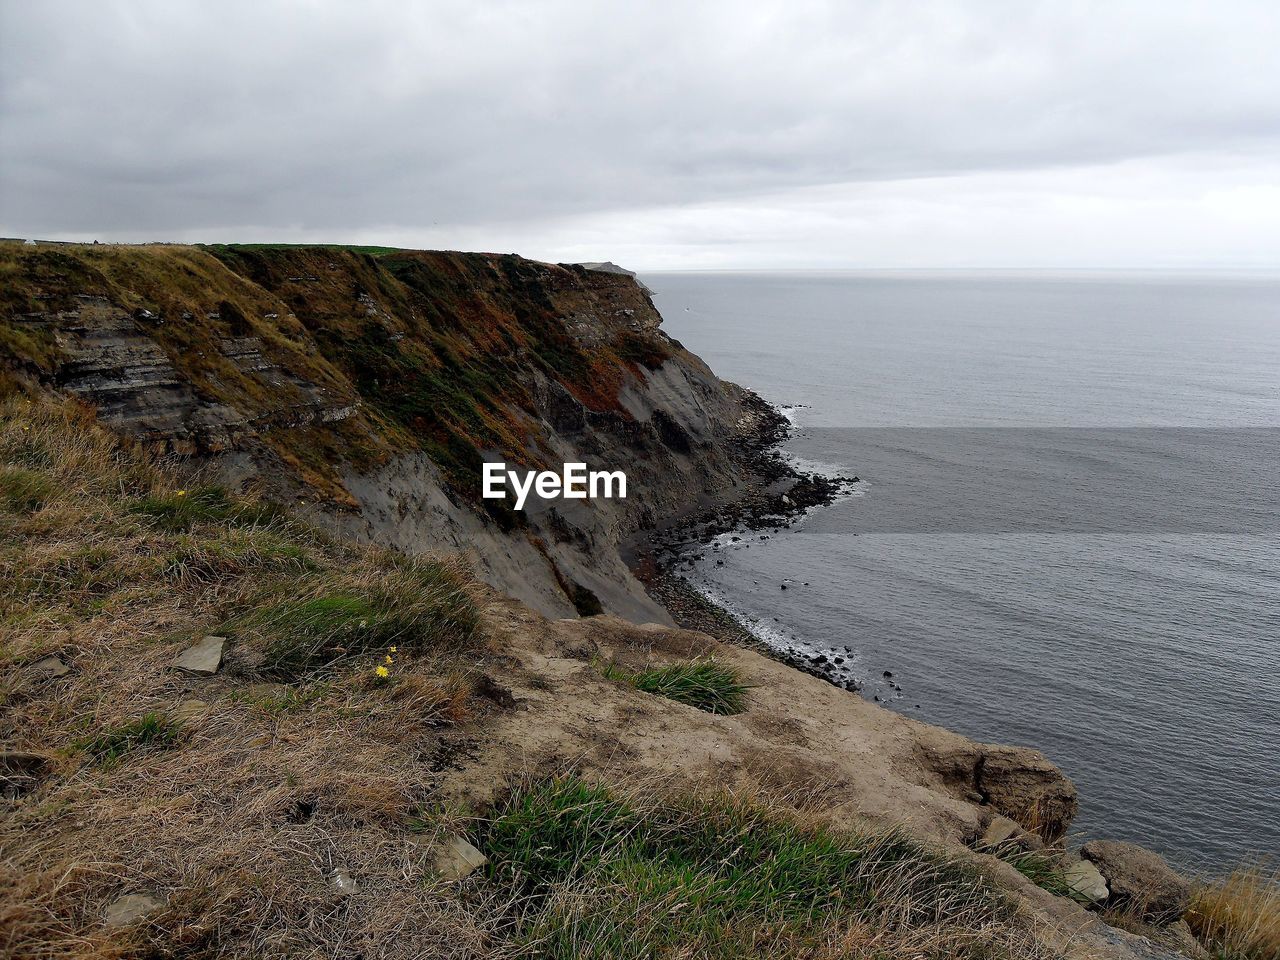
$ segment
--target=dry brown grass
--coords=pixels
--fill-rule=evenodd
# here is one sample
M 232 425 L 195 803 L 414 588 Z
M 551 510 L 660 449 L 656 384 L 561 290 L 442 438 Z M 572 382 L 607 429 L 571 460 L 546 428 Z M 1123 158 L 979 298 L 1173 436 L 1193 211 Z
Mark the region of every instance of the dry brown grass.
M 18 495 L 0 502 L 0 745 L 49 756 L 53 775 L 31 794 L 6 803 L 0 841 L 0 955 L 40 958 L 170 955 L 290 956 L 364 952 L 366 956 L 471 955 L 486 948 L 485 914 L 430 879 L 429 843 L 454 820 L 435 803 L 431 761 L 452 751 L 449 726 L 467 720 L 476 710 L 463 656 L 470 644 L 467 624 L 403 636 L 386 682 L 372 673 L 386 650 L 365 651 L 291 683 L 268 682 L 253 672 L 262 652 L 250 631 L 239 637 L 220 675 L 198 679 L 168 669 L 188 641 L 247 614 L 259 603 L 300 595 L 299 584 L 337 584 L 423 600 L 412 588 L 426 575 L 436 589 L 452 583 L 452 613 L 466 610 L 466 586 L 458 570 L 329 541 L 290 522 L 251 511 L 198 510 L 171 524 L 137 504 L 164 501 L 195 485 L 161 460 L 122 450 L 80 410 L 12 397 L 0 402 L 0 463 L 23 478 Z M 164 910 L 126 928 L 104 928 L 102 911 L 119 895 L 145 889 L 165 900 Z M 32 673 L 33 662 L 52 653 L 72 667 L 68 676 L 47 680 Z M 343 895 L 330 880 L 336 867 L 346 867 L 360 888 Z M 415 607 L 408 626 L 421 625 L 424 610 Z
M 465 578 L 456 568 L 334 542 L 293 522 L 209 488 L 169 464 L 125 450 L 75 407 L 0 399 L 0 466 L 18 473 L 0 507 L 0 747 L 44 754 L 51 769 L 36 789 L 5 804 L 0 823 L 0 956 L 55 960 L 77 957 L 427 957 L 622 956 L 818 958 L 1045 960 L 1052 956 L 1028 921 L 971 872 L 899 837 L 871 841 L 811 823 L 829 799 L 820 789 L 780 797 L 727 797 L 697 786 L 684 806 L 636 800 L 637 821 L 659 839 L 679 840 L 691 869 L 647 846 L 601 873 L 591 851 L 564 852 L 562 830 L 513 831 L 532 857 L 564 856 L 565 872 L 525 873 L 532 885 L 511 884 L 501 870 L 518 859 L 493 845 L 494 873 L 447 886 L 432 878 L 431 845 L 447 831 L 495 837 L 501 813 L 478 825 L 473 812 L 444 807 L 442 785 L 485 729 L 484 699 L 472 696 L 472 671 L 504 662 L 471 634 Z M 233 640 L 223 671 L 198 679 L 169 669 L 173 658 L 193 638 L 218 630 Z M 164 906 L 127 926 L 107 928 L 103 911 L 121 895 L 142 891 Z M 266 670 L 274 644 L 302 636 L 300 668 Z M 39 677 L 33 664 L 53 654 L 71 667 L 65 677 Z M 340 867 L 358 884 L 353 893 L 332 882 Z M 551 802 L 540 815 L 558 818 L 566 806 Z
M 1193 932 L 1204 946 L 1223 960 L 1280 960 L 1280 874 L 1256 866 L 1239 869 L 1223 880 L 1204 886 L 1197 892 L 1191 908 L 1185 917 Z

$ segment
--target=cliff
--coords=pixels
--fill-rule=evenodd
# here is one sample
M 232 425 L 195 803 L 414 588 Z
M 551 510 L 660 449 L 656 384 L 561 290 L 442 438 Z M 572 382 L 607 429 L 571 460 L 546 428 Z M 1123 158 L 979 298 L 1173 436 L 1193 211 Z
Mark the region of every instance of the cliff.
M 1168 953 L 1109 929 L 1080 904 L 1114 909 L 1131 851 L 1101 845 L 1095 862 L 1056 849 L 1077 809 L 1073 784 L 1036 750 L 984 744 L 900 716 L 759 654 L 671 624 L 623 563 L 629 545 L 664 524 L 765 483 L 758 448 L 776 429 L 776 414 L 663 335 L 650 298 L 629 276 L 491 255 L 324 248 L 0 246 L 0 704 L 0 952 L 18 956 L 395 956 L 996 957 L 1160 957 Z M 541 503 L 521 514 L 480 499 L 478 465 L 487 457 L 535 468 L 572 460 L 629 474 L 627 500 Z M 1138 906 L 1132 923 L 1172 939 L 1189 891 L 1167 877 L 1157 912 Z
M 240 488 L 257 487 L 327 525 L 364 539 L 416 552 L 464 551 L 473 557 L 484 580 L 551 616 L 604 610 L 635 619 L 670 622 L 629 573 L 618 550 L 646 530 L 729 494 L 749 476 L 743 450 L 772 424 L 772 412 L 747 392 L 717 379 L 702 362 L 664 334 L 649 295 L 628 275 L 496 255 L 292 247 L 116 247 L 0 244 L 0 355 L 13 380 L 72 396 L 94 408 L 104 425 L 149 447 L 196 457 L 207 471 Z M 500 459 L 513 467 L 544 468 L 571 462 L 628 473 L 629 496 L 624 500 L 532 502 L 518 514 L 504 501 L 480 499 L 480 463 Z

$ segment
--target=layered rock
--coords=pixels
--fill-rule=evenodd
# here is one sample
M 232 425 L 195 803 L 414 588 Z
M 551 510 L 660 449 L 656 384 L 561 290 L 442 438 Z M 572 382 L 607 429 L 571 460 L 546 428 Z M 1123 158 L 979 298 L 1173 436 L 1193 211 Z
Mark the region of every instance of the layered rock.
M 924 766 L 938 776 L 953 794 L 968 801 L 990 807 L 995 814 L 1044 842 L 1054 842 L 1064 835 L 1078 811 L 1078 796 L 1074 783 L 1040 752 L 1030 748 L 983 744 L 957 738 L 950 742 L 931 741 L 922 743 L 920 760 Z M 999 821 L 990 818 L 985 829 L 988 834 L 1004 833 L 998 841 L 1010 840 L 1013 830 L 1001 830 Z M 974 839 L 995 846 L 978 836 Z M 1021 840 L 1023 846 L 1034 846 Z
M 607 610 L 644 621 L 668 618 L 631 575 L 619 549 L 650 527 L 732 494 L 750 473 L 739 446 L 774 415 L 749 393 L 717 379 L 703 363 L 660 332 L 661 318 L 645 291 L 630 274 L 537 263 L 510 256 L 410 252 L 372 256 L 334 248 L 40 247 L 0 244 L 10 279 L 0 303 L 0 361 L 24 385 L 64 392 L 96 410 L 100 420 L 126 437 L 189 456 L 231 484 L 265 488 L 277 499 L 299 502 L 316 519 L 352 535 L 414 551 L 466 551 L 485 580 L 552 616 Z M 583 461 L 592 469 L 624 470 L 629 478 L 626 501 L 532 501 L 522 514 L 480 496 L 479 464 L 488 459 L 530 469 Z

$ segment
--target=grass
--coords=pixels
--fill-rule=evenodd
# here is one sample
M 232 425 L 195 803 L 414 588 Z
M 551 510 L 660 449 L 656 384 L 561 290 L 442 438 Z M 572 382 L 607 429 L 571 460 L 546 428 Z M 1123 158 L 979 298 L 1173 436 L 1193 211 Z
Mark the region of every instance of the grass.
M 520 905 L 512 938 L 532 955 L 547 958 L 604 958 L 873 957 L 919 956 L 993 958 L 1042 955 L 1031 939 L 1017 929 L 1011 906 L 977 873 L 896 834 L 847 833 L 805 824 L 794 815 L 760 802 L 714 793 L 674 798 L 612 790 L 572 776 L 534 782 L 515 792 L 481 829 L 477 842 L 491 859 L 490 878 L 512 890 Z
M 741 713 L 745 708 L 746 693 L 750 688 L 733 668 L 719 663 L 713 659 L 695 660 L 650 668 L 637 671 L 629 671 L 615 664 L 606 665 L 602 670 L 608 679 L 626 682 L 638 690 L 667 698 L 713 714 L 728 715 Z
M 47 960 L 133 956 L 290 956 L 326 954 L 357 939 L 366 955 L 431 956 L 444 944 L 464 944 L 482 954 L 486 914 L 443 900 L 416 877 L 402 818 L 431 796 L 432 764 L 448 762 L 439 730 L 471 718 L 479 614 L 466 573 L 451 561 L 415 559 L 336 540 L 222 488 L 195 483 L 177 462 L 123 446 L 77 405 L 0 394 L 0 587 L 0 740 L 6 749 L 55 757 L 34 787 L 0 814 L 0 955 Z M 169 669 L 182 647 L 227 623 L 245 624 L 217 678 L 194 680 Z M 142 888 L 163 890 L 168 906 L 162 922 L 104 929 L 101 911 L 121 894 Z M 265 661 L 272 644 L 310 669 L 314 653 L 328 665 L 316 683 L 260 684 L 246 667 Z M 335 912 L 329 878 L 336 861 L 349 866 L 366 896 L 354 910 Z M 393 682 L 370 682 L 386 650 L 357 654 L 362 645 L 396 638 Z M 54 653 L 72 668 L 57 679 L 31 681 L 28 667 Z M 293 814 L 303 806 L 315 811 L 304 825 Z
M 78 748 L 100 763 L 107 765 L 114 765 L 127 754 L 147 748 L 162 748 L 171 746 L 176 742 L 182 725 L 155 710 L 122 725 L 90 738 L 80 741 Z
M 215 485 L 204 485 L 189 490 L 179 489 L 169 492 L 152 493 L 130 503 L 128 508 L 132 513 L 148 518 L 156 527 L 167 532 L 180 532 L 189 530 L 197 524 L 208 523 L 254 526 L 265 525 L 280 516 L 279 511 L 266 503 L 250 503 L 232 496 L 225 488 Z
M 302 687 L 293 685 L 261 690 L 235 690 L 228 696 L 231 701 L 243 704 L 268 716 L 275 717 L 297 711 L 304 710 L 320 701 L 334 689 L 330 684 L 322 682 Z
M 1198 889 L 1185 918 L 1197 938 L 1217 960 L 1280 960 L 1280 874 L 1256 866 L 1239 869 L 1226 878 Z
M 17 513 L 29 513 L 40 509 L 50 498 L 53 492 L 52 483 L 45 474 L 18 466 L 6 465 L 0 468 L 0 501 L 9 511 Z
M 280 250 L 322 250 L 345 251 L 378 255 L 400 252 L 402 248 L 372 245 L 330 244 L 266 243 L 248 243 L 246 244 L 197 244 L 201 249 L 218 250 L 234 250 L 257 251 Z
M 394 570 L 370 579 L 352 578 L 342 573 L 328 572 L 295 580 L 291 586 L 295 596 L 281 603 L 259 606 L 219 627 L 220 632 L 258 642 L 263 651 L 259 672 L 276 678 L 293 679 L 394 645 L 405 653 L 465 647 L 477 628 L 477 614 L 459 572 L 446 563 L 406 559 L 397 562 Z

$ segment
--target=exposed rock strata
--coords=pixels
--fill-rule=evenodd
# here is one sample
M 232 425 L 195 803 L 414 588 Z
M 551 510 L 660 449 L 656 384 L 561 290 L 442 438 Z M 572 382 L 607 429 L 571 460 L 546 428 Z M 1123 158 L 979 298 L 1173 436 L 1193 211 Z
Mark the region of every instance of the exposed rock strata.
M 0 250 L 16 279 L 0 304 L 0 366 L 22 380 L 74 396 L 96 410 L 102 422 L 125 435 L 167 451 L 200 455 L 200 464 L 234 484 L 262 487 L 347 533 L 417 552 L 467 552 L 486 581 L 555 617 L 603 608 L 631 618 L 670 621 L 630 573 L 619 549 L 658 524 L 733 496 L 752 474 L 747 451 L 753 439 L 771 432 L 773 413 L 746 391 L 717 379 L 705 364 L 660 332 L 661 317 L 634 276 L 485 255 L 414 253 L 378 258 L 336 250 L 222 251 L 161 247 L 37 250 L 6 244 Z M 531 502 L 522 515 L 479 498 L 479 460 L 524 461 L 525 467 L 572 462 L 628 473 L 627 500 Z

